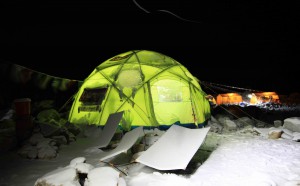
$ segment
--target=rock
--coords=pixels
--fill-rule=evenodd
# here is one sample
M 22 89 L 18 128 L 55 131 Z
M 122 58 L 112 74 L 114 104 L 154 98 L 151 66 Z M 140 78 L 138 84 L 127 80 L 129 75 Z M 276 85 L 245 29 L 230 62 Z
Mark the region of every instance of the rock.
M 292 136 L 300 136 L 300 132 L 293 132 Z
M 44 136 L 40 133 L 34 133 L 29 139 L 29 143 L 34 146 L 36 146 L 38 143 L 39 142 L 43 140 L 44 138 Z
M 282 130 L 280 129 L 278 130 L 271 130 L 268 134 L 268 138 L 271 139 L 276 139 L 280 138 L 282 134 Z
M 132 146 L 131 150 L 133 154 L 143 151 L 145 151 L 145 144 L 136 144 Z
M 68 144 L 68 142 L 66 138 L 67 137 L 60 135 L 62 136 L 55 136 L 51 137 L 52 139 L 56 141 L 57 145 L 59 146 L 63 144 L 64 145 Z
M 267 123 L 261 122 L 263 121 L 259 121 L 256 123 L 256 127 L 259 128 L 264 128 L 266 124 Z
M 254 129 L 253 126 L 249 125 L 246 126 L 242 129 L 238 131 L 238 133 L 245 134 L 257 135 L 257 133 Z
M 28 157 L 28 153 L 31 151 L 34 151 L 32 150 L 37 148 L 36 147 L 29 144 L 26 144 L 20 148 L 17 153 L 22 157 L 27 158 Z
M 300 140 L 300 133 L 299 132 L 295 132 L 294 131 L 292 140 L 295 141 L 299 142 Z
M 223 126 L 218 123 L 219 122 L 208 121 L 208 125 L 206 125 L 210 127 L 210 131 L 209 129 L 210 132 L 218 133 L 222 133 Z
M 36 146 L 38 149 L 43 148 L 45 146 L 53 146 L 53 143 L 51 142 L 56 142 L 52 139 L 48 138 L 43 138 L 41 141 L 40 140 Z
M 15 114 L 15 110 L 13 109 L 9 109 L 6 113 L 0 120 L 0 122 L 7 120 L 12 121 L 13 121 L 13 117 Z M 2 124 L 1 127 L 3 126 Z
M 45 123 L 39 123 L 40 129 L 41 132 L 44 137 L 49 137 L 53 136 L 60 135 L 61 131 L 61 128 L 58 126 Z
M 280 120 L 275 120 L 274 123 L 274 127 L 276 127 L 277 128 L 282 126 L 282 121 Z
M 222 135 L 221 135 L 214 133 L 209 132 L 206 137 L 206 138 L 204 142 L 201 146 L 201 149 L 207 151 L 212 151 L 216 149 L 218 147 L 222 140 Z
M 243 127 L 247 126 L 251 125 L 249 126 L 253 126 L 255 125 L 255 121 L 254 121 L 248 117 L 242 117 L 237 119 L 236 118 L 235 122 L 240 128 Z
M 60 114 L 54 109 L 46 109 L 48 110 L 44 110 L 39 113 L 36 117 L 37 121 L 42 123 L 46 123 L 52 120 L 54 120 L 59 121 L 60 117 Z
M 215 117 L 211 116 L 210 121 L 213 122 L 218 123 L 218 121 Z
M 56 157 L 57 155 L 57 151 L 53 148 L 50 146 L 43 146 L 42 148 L 38 149 L 38 158 L 41 159 L 52 159 Z
M 37 148 L 31 148 L 27 153 L 27 158 L 32 159 L 36 159 L 38 156 L 38 152 Z
M 72 133 L 68 131 L 67 131 L 63 134 L 65 135 L 68 142 L 69 143 L 77 141 L 76 140 L 76 136 Z
M 286 133 L 282 133 L 281 138 L 290 140 L 293 139 L 293 136 L 290 136 L 290 135 Z
M 290 129 L 283 128 L 283 130 L 282 128 L 283 132 L 290 136 L 293 136 L 293 131 L 289 130 Z
M 67 130 L 68 131 L 75 135 L 76 137 L 80 132 L 81 131 L 80 128 L 75 125 L 68 122 L 66 122 L 65 126 Z
M 2 129 L 15 128 L 16 124 L 16 121 L 14 119 L 10 119 L 6 118 L 0 121 L 0 129 Z
M 233 131 L 237 130 L 237 126 L 235 122 L 231 120 L 225 120 L 224 124 L 223 122 L 224 126 L 224 129 L 228 131 Z
M 300 132 L 300 117 L 290 117 L 292 118 L 288 118 L 284 120 L 283 128 L 289 129 L 290 130 L 294 132 Z
M 228 116 L 220 115 L 220 114 L 216 116 L 215 117 L 220 124 L 224 126 L 224 124 L 225 124 L 227 120 L 231 120 Z

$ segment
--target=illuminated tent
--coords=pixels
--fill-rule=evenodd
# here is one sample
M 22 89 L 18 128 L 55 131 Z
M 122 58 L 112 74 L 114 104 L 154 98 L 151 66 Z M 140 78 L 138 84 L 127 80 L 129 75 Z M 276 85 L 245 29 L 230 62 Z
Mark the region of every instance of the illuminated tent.
M 242 102 L 243 100 L 241 95 L 237 93 L 226 93 L 222 94 L 219 94 L 217 97 L 217 101 L 216 101 L 218 105 L 225 104 L 238 104 Z
M 259 92 L 257 93 L 252 93 L 251 99 L 250 100 L 250 104 L 257 104 L 270 102 L 275 103 L 280 103 L 279 97 L 276 92 Z
M 196 78 L 181 64 L 172 58 L 157 52 L 144 50 L 133 50 L 115 56 L 107 60 L 95 68 L 93 72 L 85 79 L 74 98 L 68 119 L 70 123 L 77 124 L 95 124 L 104 126 L 110 114 L 122 111 L 124 112 L 120 125 L 123 129 L 128 130 L 132 128 L 141 126 L 146 127 L 152 127 L 169 128 L 172 124 L 176 124 L 191 128 L 199 127 L 199 125 L 204 125 L 210 117 L 210 106 L 208 100 L 205 98 L 206 94 L 201 88 Z

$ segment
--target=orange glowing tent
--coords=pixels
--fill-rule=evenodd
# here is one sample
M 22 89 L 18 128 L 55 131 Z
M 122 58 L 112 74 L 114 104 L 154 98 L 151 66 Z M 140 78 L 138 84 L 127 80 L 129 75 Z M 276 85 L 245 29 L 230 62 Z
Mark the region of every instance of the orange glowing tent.
M 223 93 L 225 94 L 220 94 L 217 96 L 217 100 L 216 101 L 218 105 L 225 104 L 238 104 L 242 102 L 243 100 L 241 95 L 237 93 Z
M 250 100 L 250 104 L 265 103 L 269 102 L 276 103 L 280 103 L 280 100 L 278 94 L 275 92 L 261 92 L 257 93 L 253 93 L 251 98 Z

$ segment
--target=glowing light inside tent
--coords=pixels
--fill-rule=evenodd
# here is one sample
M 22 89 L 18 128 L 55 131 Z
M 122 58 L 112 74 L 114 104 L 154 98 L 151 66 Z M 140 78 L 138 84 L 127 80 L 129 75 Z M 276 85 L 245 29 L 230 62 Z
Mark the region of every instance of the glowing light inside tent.
M 131 88 L 141 84 L 142 82 L 142 78 L 140 72 L 137 70 L 124 70 L 122 71 L 121 71 L 118 77 L 118 84 L 119 86 L 124 88 L 125 87 Z
M 167 87 L 157 86 L 157 88 L 159 96 L 159 102 L 182 102 L 182 92 L 181 87 Z

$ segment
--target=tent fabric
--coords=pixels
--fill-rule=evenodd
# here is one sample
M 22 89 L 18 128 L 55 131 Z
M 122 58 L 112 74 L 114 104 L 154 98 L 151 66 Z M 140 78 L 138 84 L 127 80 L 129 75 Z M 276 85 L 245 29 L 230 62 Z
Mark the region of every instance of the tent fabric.
M 206 94 L 200 87 L 199 80 L 192 75 L 182 64 L 172 58 L 157 52 L 145 50 L 133 50 L 115 56 L 105 61 L 95 68 L 89 76 L 85 79 L 74 98 L 73 104 L 68 119 L 71 123 L 78 124 L 95 124 L 104 126 L 110 114 L 117 112 L 124 111 L 123 117 L 119 125 L 128 131 L 132 128 L 141 126 L 148 127 L 169 127 L 173 124 L 188 126 L 194 126 L 203 125 L 210 117 L 210 106 L 208 100 L 205 98 Z

